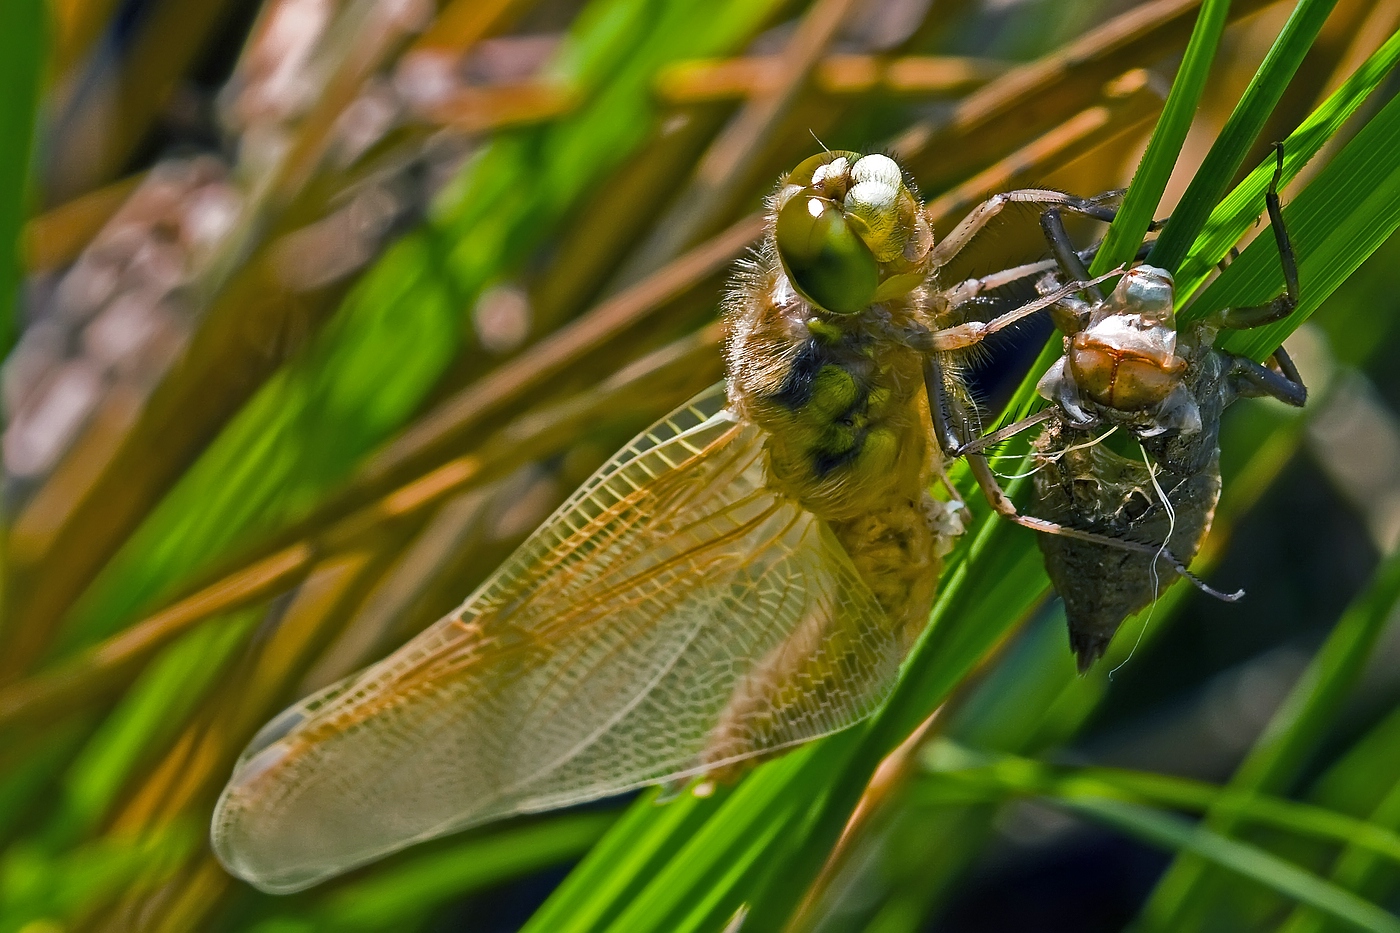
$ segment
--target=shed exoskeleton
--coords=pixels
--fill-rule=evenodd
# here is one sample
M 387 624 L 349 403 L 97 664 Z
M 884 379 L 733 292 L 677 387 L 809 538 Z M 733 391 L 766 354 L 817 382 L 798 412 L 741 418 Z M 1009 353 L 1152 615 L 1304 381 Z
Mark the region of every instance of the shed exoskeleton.
M 1240 396 L 1269 396 L 1301 408 L 1308 391 L 1287 354 L 1280 346 L 1265 365 L 1213 346 L 1221 329 L 1247 329 L 1283 319 L 1297 306 L 1299 291 L 1295 256 L 1283 221 L 1277 188 L 1282 166 L 1282 149 L 1265 205 L 1286 281 L 1284 293 L 1261 305 L 1226 309 L 1177 327 L 1172 276 L 1165 270 L 1144 264 L 1128 270 L 1107 297 L 1093 284 L 1077 296 L 1058 301 L 1051 313 L 1064 335 L 1064 353 L 1043 376 L 1037 389 L 1052 405 L 1038 415 L 996 433 L 992 440 L 1046 422 L 1034 445 L 1034 516 L 1067 527 L 1149 546 L 1149 552 L 1110 547 L 1064 534 L 1040 537 L 1049 577 L 1065 603 L 1071 646 L 1082 672 L 1101 656 L 1124 619 L 1155 600 L 1193 558 L 1210 527 L 1220 492 L 1219 433 L 1222 412 Z M 1048 278 L 1045 289 L 1089 278 L 1081 256 L 1073 248 L 1059 215 L 1053 209 L 1043 214 L 1043 222 L 1062 274 Z M 1111 434 L 1125 434 L 1134 449 L 1114 451 Z

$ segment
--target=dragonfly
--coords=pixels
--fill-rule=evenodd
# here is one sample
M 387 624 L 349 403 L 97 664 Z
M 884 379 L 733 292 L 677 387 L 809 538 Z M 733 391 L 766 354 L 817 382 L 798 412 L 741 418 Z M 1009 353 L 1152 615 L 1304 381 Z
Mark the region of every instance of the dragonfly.
M 943 561 L 963 529 L 965 508 L 947 481 L 928 402 L 929 382 L 953 383 L 960 353 L 1087 286 L 1073 280 L 989 321 L 961 320 L 959 312 L 1007 281 L 1010 271 L 940 286 L 937 274 L 1010 204 L 1096 213 L 1100 205 L 1053 190 L 1027 189 L 995 196 L 937 242 L 914 184 L 889 156 L 836 150 L 817 154 L 783 177 L 769 200 L 766 236 L 738 270 L 724 302 L 726 378 L 648 428 L 604 464 L 458 608 L 385 659 L 289 707 L 252 738 L 217 804 L 211 829 L 213 850 L 229 872 L 270 893 L 299 890 L 415 843 L 496 820 L 696 778 L 733 779 L 758 760 L 851 726 L 876 710 L 890 693 L 905 655 L 928 618 Z

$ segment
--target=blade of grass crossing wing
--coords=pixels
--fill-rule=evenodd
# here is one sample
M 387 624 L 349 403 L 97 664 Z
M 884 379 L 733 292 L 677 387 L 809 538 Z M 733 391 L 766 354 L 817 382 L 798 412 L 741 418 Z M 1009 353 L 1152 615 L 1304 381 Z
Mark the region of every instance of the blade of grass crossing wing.
M 65 649 L 102 636 L 241 540 L 271 531 L 305 512 L 363 456 L 411 417 L 473 330 L 463 322 L 485 285 L 512 274 L 532 248 L 569 216 L 567 212 L 644 140 L 657 115 L 650 78 L 661 65 L 678 58 L 719 54 L 738 46 L 765 21 L 776 0 L 728 0 L 700 5 L 670 0 L 594 0 L 578 19 L 551 71 L 578 80 L 586 98 L 577 111 L 551 125 L 503 134 L 491 141 L 440 199 L 429 224 L 396 243 L 358 283 L 312 346 L 265 384 L 123 546 L 70 614 L 65 631 Z
M 812 840 L 813 826 L 824 811 L 812 806 L 828 795 L 845 762 L 860 757 L 852 749 L 865 748 L 873 725 L 847 730 L 767 764 L 746 779 L 734 793 L 679 850 L 671 847 L 663 861 L 644 857 L 625 870 L 604 874 L 613 890 L 588 892 L 587 873 L 592 867 L 601 870 L 607 861 L 592 854 L 569 880 L 533 920 L 526 931 L 645 930 L 708 929 L 719 919 L 725 919 L 761 889 L 757 904 L 773 889 L 783 887 L 786 901 L 802 896 L 802 887 L 792 879 L 794 863 L 814 873 L 820 866 L 831 843 L 819 848 Z M 909 666 L 917 667 L 919 654 L 937 659 L 939 669 L 920 685 L 918 701 L 898 700 L 898 691 L 909 689 L 902 683 L 883 715 L 896 706 L 908 706 L 903 719 L 918 723 L 996 641 L 1015 617 L 1001 623 L 979 615 L 975 626 L 959 611 L 948 615 L 983 636 L 982 644 L 951 655 L 930 644 L 927 632 Z M 992 521 L 983 525 L 981 547 L 994 555 L 1004 552 L 989 545 L 1006 524 Z M 766 913 L 756 910 L 745 927 L 763 930 Z M 957 571 L 945 586 L 944 595 L 964 589 Z M 870 775 L 849 778 L 856 800 Z M 1008 578 L 1006 588 L 1038 595 L 1041 586 L 1021 587 Z M 793 904 L 779 905 L 778 929 Z M 1022 565 L 1041 575 L 1037 560 L 1021 560 Z M 889 748 L 885 747 L 862 772 L 871 770 Z M 645 888 L 638 893 L 633 878 L 645 878 Z M 598 922 L 610 916 L 619 917 L 609 926 Z M 674 801 L 659 812 L 689 801 Z M 930 689 L 940 692 L 933 699 L 927 695 Z
M 1247 87 L 1188 187 L 1172 211 L 1172 216 L 1148 257 L 1148 263 L 1172 270 L 1180 263 L 1272 112 L 1335 4 L 1337 0 L 1304 0 L 1297 5 Z
M 732 790 L 719 787 L 711 797 L 698 797 L 688 792 L 664 806 L 656 806 L 653 792 L 634 803 L 625 816 L 532 918 L 521 933 L 580 933 L 603 930 L 675 930 L 686 916 L 708 911 L 712 900 L 733 894 L 736 906 L 742 898 L 742 874 L 729 871 L 737 863 L 751 864 L 773 840 L 773 829 L 786 825 L 801 802 L 811 798 L 797 790 L 805 783 L 820 743 L 805 747 L 765 765 Z
M 1122 204 L 1091 267 L 1091 275 L 1099 275 L 1132 258 L 1145 237 L 1195 115 L 1228 14 L 1229 0 L 1204 0 L 1177 74 L 1161 115 Z
M 914 649 L 891 699 L 859 736 L 859 744 L 833 779 L 832 788 L 794 835 L 790 859 L 770 867 L 770 875 L 747 921 L 753 929 L 781 929 L 824 863 L 881 760 L 925 720 L 1040 597 L 1045 585 L 1038 553 L 1030 536 L 1013 538 L 1010 524 L 990 515 L 983 522 L 963 564 L 946 579 L 928 626 Z

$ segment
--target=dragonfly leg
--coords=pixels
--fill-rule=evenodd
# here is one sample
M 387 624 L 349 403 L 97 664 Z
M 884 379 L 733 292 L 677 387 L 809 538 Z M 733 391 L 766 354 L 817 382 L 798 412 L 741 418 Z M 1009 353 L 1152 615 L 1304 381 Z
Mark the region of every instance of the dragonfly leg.
M 1122 273 L 1123 269 L 1119 267 L 1102 276 L 1084 281 L 1072 281 L 1043 294 L 1039 297 L 988 321 L 972 321 L 934 330 L 921 338 L 928 350 L 944 352 L 965 349 L 978 343 L 990 335 L 1013 325 L 1034 314 L 1048 310 L 1053 314 L 1055 308 L 1063 302 L 1075 300 L 1076 293 L 1108 278 Z
M 1222 309 L 1215 317 L 1215 323 L 1219 326 L 1232 329 L 1246 329 L 1260 326 L 1286 318 L 1298 306 L 1300 294 L 1296 253 L 1288 233 L 1282 213 L 1278 191 L 1284 164 L 1283 143 L 1275 143 L 1276 165 L 1269 189 L 1265 196 L 1266 210 L 1279 254 L 1285 285 L 1285 292 L 1270 301 L 1259 305 Z
M 1117 209 L 1091 198 L 1084 198 L 1051 189 L 1027 188 L 996 194 L 979 205 L 937 244 L 933 251 L 933 267 L 937 269 L 945 265 L 961 252 L 984 227 L 995 219 L 1009 204 L 1043 205 L 1048 208 L 1059 208 L 1099 219 L 1112 220 Z
M 1240 394 L 1248 396 L 1268 396 L 1295 407 L 1304 407 L 1307 397 L 1307 388 L 1288 354 L 1281 347 L 1271 356 L 1278 368 L 1274 369 L 1246 358 L 1230 354 L 1230 377 Z

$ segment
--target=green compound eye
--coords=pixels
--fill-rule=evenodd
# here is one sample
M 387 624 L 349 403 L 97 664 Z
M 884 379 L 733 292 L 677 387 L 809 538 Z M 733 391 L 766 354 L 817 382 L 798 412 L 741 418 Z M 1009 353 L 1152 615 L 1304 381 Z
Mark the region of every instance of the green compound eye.
M 848 314 L 860 311 L 873 301 L 879 285 L 879 268 L 874 255 L 848 223 L 840 208 L 828 200 L 804 194 L 791 198 L 779 211 L 776 222 L 776 241 L 781 262 L 795 289 L 810 302 L 831 313 Z
M 787 183 L 791 185 L 806 186 L 811 185 L 814 177 L 819 169 L 834 162 L 843 161 L 843 166 L 848 172 L 850 166 L 854 165 L 861 157 L 859 153 L 843 150 L 828 150 L 808 158 L 798 165 L 787 177 Z

